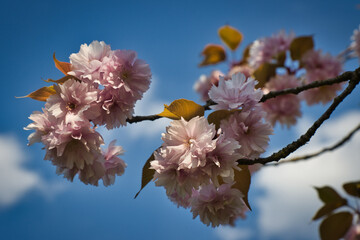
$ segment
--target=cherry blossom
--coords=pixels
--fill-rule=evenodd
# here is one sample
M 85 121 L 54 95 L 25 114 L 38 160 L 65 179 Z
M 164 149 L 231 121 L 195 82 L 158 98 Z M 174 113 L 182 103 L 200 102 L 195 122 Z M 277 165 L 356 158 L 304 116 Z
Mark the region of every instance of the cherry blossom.
M 197 82 L 195 82 L 194 86 L 194 90 L 200 94 L 203 101 L 207 101 L 210 99 L 208 93 L 212 86 L 212 85 L 216 85 L 217 87 L 220 77 L 226 75 L 221 72 L 222 71 L 215 70 L 214 72 L 213 70 L 209 76 L 204 75 L 201 75 Z
M 306 84 L 316 81 L 324 80 L 338 76 L 342 70 L 342 64 L 340 60 L 334 57 L 329 54 L 322 54 L 321 50 L 316 51 L 310 50 L 303 56 L 302 61 L 306 70 L 305 83 Z M 311 105 L 319 103 L 325 104 L 333 99 L 336 95 L 337 91 L 341 90 L 343 84 L 334 84 L 332 85 L 315 88 L 305 91 L 302 95 L 308 104 Z
M 70 122 L 73 116 L 76 115 L 81 118 L 89 120 L 92 120 L 99 116 L 99 107 L 96 103 L 98 96 L 98 91 L 91 86 L 85 83 L 71 79 L 60 85 L 54 85 L 54 89 L 56 90 L 56 94 L 50 96 L 47 100 L 45 105 L 46 109 L 54 115 L 58 119 L 64 119 L 66 123 Z
M 237 189 L 231 188 L 231 184 L 223 184 L 218 188 L 211 184 L 201 187 L 200 191 L 193 191 L 191 199 L 191 211 L 193 214 L 193 218 L 199 217 L 202 222 L 208 226 L 211 225 L 214 227 L 221 225 L 234 225 L 235 221 L 238 217 L 242 216 L 244 211 L 247 208 L 242 200 L 243 194 Z
M 100 77 L 100 68 L 105 57 L 109 56 L 111 52 L 111 49 L 109 45 L 106 45 L 104 41 L 93 41 L 90 45 L 82 44 L 78 53 L 74 53 L 70 55 L 70 62 L 72 67 L 70 72 L 68 74 L 75 76 L 82 80 L 92 84 L 94 84 L 94 81 L 98 81 Z
M 258 106 L 254 110 L 250 111 L 246 111 L 236 112 L 232 114 L 229 118 L 221 121 L 220 127 L 224 133 L 227 138 L 232 138 L 239 142 L 240 147 L 237 151 L 242 155 L 249 158 L 258 157 L 261 153 L 265 152 L 266 147 L 268 146 L 269 138 L 273 131 L 271 125 L 264 121 L 265 114 L 263 110 Z
M 251 46 L 249 52 L 249 61 L 248 59 L 249 64 L 253 69 L 257 69 L 261 64 L 266 63 L 270 63 L 274 57 L 283 52 L 289 50 L 291 42 L 295 38 L 293 33 L 286 35 L 285 31 L 280 31 L 279 33 L 267 38 L 263 38 L 255 41 Z
M 259 101 L 263 95 L 262 91 L 259 89 L 255 90 L 255 86 L 257 83 L 257 81 L 251 78 L 246 78 L 245 74 L 239 73 L 232 75 L 231 79 L 226 81 L 225 77 L 220 77 L 218 86 L 212 86 L 209 92 L 209 97 L 217 104 L 210 107 L 215 110 L 226 109 L 238 109 L 240 108 L 246 110 L 250 109 L 256 105 Z
M 116 156 L 121 155 L 125 152 L 121 146 L 115 146 L 116 140 L 113 140 L 109 145 L 108 149 L 107 150 L 102 152 L 103 155 L 105 160 L 105 173 L 102 178 L 103 180 L 104 186 L 108 186 L 114 184 L 115 179 L 115 175 L 121 176 L 124 172 L 127 165 L 126 164 L 123 160 Z
M 267 120 L 274 126 L 276 122 L 287 126 L 288 127 L 295 124 L 298 117 L 301 117 L 300 106 L 300 99 L 297 95 L 291 94 L 279 96 L 275 97 L 277 98 L 270 99 L 263 103 L 262 102 L 262 107 L 267 113 Z M 275 77 L 271 78 L 269 82 L 267 82 L 263 91 L 266 92 L 273 91 L 277 91 L 290 88 L 294 88 L 299 86 L 299 82 L 297 78 L 293 75 L 283 74 L 285 75 L 276 75 Z

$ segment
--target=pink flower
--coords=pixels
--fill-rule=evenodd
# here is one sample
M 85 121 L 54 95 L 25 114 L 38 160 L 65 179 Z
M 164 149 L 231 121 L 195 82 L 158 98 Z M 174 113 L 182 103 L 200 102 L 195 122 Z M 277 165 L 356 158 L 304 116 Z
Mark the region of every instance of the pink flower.
M 258 103 L 261 98 L 263 94 L 260 89 L 255 90 L 255 86 L 258 82 L 251 78 L 246 78 L 244 74 L 238 73 L 233 75 L 231 79 L 226 81 L 224 77 L 220 77 L 219 83 L 218 87 L 212 86 L 209 92 L 209 97 L 218 104 L 210 107 L 215 110 L 226 109 L 236 109 L 240 108 L 246 110 L 250 109 Z
M 78 121 L 80 122 L 58 124 L 57 128 L 52 134 L 46 135 L 46 138 L 43 138 L 43 142 L 46 146 L 47 152 L 45 159 L 52 161 L 54 165 L 66 168 L 71 169 L 75 166 L 77 168 L 81 170 L 87 165 L 90 165 L 97 159 L 100 152 L 100 145 L 103 144 L 103 140 L 100 134 L 93 129 L 88 121 Z
M 238 189 L 231 188 L 231 184 L 223 184 L 217 188 L 214 185 L 210 184 L 202 187 L 199 191 L 194 191 L 192 195 L 191 202 L 191 211 L 193 214 L 193 218 L 199 216 L 201 221 L 208 226 L 211 224 L 213 228 L 220 225 L 234 225 L 235 220 L 240 216 L 242 216 L 246 207 L 242 199 L 243 195 Z
M 238 166 L 237 160 L 243 157 L 239 152 L 241 147 L 237 141 L 231 138 L 227 138 L 223 133 L 218 138 L 216 144 L 216 148 L 211 152 L 207 154 L 207 164 L 201 170 L 207 173 L 211 179 L 214 185 L 219 186 L 218 179 L 220 175 L 225 182 L 234 182 L 234 169 L 241 170 Z
M 237 73 L 241 73 L 245 75 L 248 78 L 250 78 L 252 75 L 254 71 L 255 70 L 248 65 L 237 65 L 232 67 L 227 75 L 230 79 L 231 77 L 231 76 Z
M 293 94 L 287 94 L 270 99 L 262 103 L 262 107 L 267 113 L 267 120 L 274 126 L 277 122 L 287 125 L 287 128 L 296 123 L 298 117 L 301 117 L 300 106 L 300 100 L 298 96 Z M 277 91 L 290 88 L 294 88 L 298 86 L 299 82 L 295 76 L 286 74 L 284 75 L 277 75 L 270 79 L 269 83 L 266 83 L 264 91 Z
M 315 81 L 319 81 L 324 80 L 338 76 L 342 70 L 342 64 L 339 59 L 334 57 L 329 54 L 323 55 L 321 51 L 316 51 L 310 50 L 303 56 L 302 61 L 307 72 L 305 78 L 305 85 Z M 334 84 L 332 85 L 319 87 L 305 91 L 302 95 L 305 99 L 308 105 L 319 103 L 325 104 L 333 99 L 336 95 L 337 91 L 341 90 L 342 86 L 341 84 Z
M 217 86 L 219 81 L 219 77 L 225 75 L 220 71 L 216 70 L 211 72 L 210 76 L 202 75 L 200 77 L 196 83 L 194 85 L 194 90 L 200 94 L 202 98 L 203 101 L 207 101 L 210 99 L 208 95 L 209 90 L 211 89 L 212 85 L 216 85 Z
M 121 155 L 124 153 L 122 146 L 115 146 L 116 140 L 113 140 L 109 145 L 108 149 L 104 152 L 103 153 L 105 160 L 105 173 L 103 177 L 102 177 L 104 185 L 104 186 L 108 186 L 114 184 L 115 180 L 115 175 L 121 176 L 124 172 L 127 165 L 126 164 L 123 160 L 116 156 Z
M 248 61 L 250 66 L 254 69 L 257 69 L 261 64 L 266 63 L 270 63 L 273 59 L 275 57 L 279 54 L 288 50 L 293 39 L 295 34 L 291 33 L 287 36 L 284 31 L 280 31 L 279 33 L 270 37 L 257 40 L 251 45 L 249 53 L 249 57 Z
M 105 44 L 105 42 L 93 41 L 89 46 L 86 44 L 81 45 L 79 53 L 75 53 L 70 55 L 70 60 L 72 68 L 72 71 L 67 74 L 75 76 L 80 79 L 92 84 L 94 84 L 94 81 L 99 81 L 100 75 L 100 68 L 105 57 L 109 57 L 111 50 L 110 46 Z
M 28 130 L 35 130 L 35 132 L 31 133 L 28 138 L 29 143 L 28 144 L 29 146 L 36 142 L 41 142 L 43 137 L 54 131 L 58 122 L 58 120 L 50 113 L 45 109 L 43 109 L 43 112 L 36 111 L 31 114 L 29 118 L 31 120 L 35 122 L 29 124 L 28 126 L 23 129 Z
M 216 146 L 216 140 L 213 140 L 216 134 L 215 127 L 212 123 L 211 126 L 204 117 L 195 117 L 188 121 L 182 119 L 173 121 L 170 123 L 170 127 L 167 127 L 167 132 L 162 135 L 163 144 L 162 147 L 165 148 L 174 153 L 174 159 L 168 159 L 168 161 L 176 163 L 178 165 L 178 169 L 187 169 L 196 168 L 200 166 L 205 166 L 206 162 L 206 153 L 213 151 Z
M 154 179 L 156 186 L 163 186 L 166 190 L 167 196 L 176 196 L 179 198 L 186 198 L 186 196 L 191 195 L 193 189 L 197 189 L 201 184 L 205 183 L 209 183 L 210 179 L 208 175 L 199 168 L 183 169 L 179 169 L 179 164 L 174 162 L 179 158 L 174 151 L 167 149 L 162 148 L 154 152 L 155 160 L 150 162 L 151 168 L 155 170 Z
M 47 100 L 45 106 L 47 110 L 51 113 L 58 119 L 65 119 L 65 122 L 68 123 L 74 119 L 74 115 L 85 119 L 90 120 L 94 119 L 99 116 L 99 106 L 96 102 L 98 97 L 98 91 L 89 85 L 85 83 L 71 79 L 60 85 L 54 85 L 54 89 L 56 90 L 56 94 L 50 96 Z
M 137 59 L 137 55 L 136 52 L 129 50 L 114 50 L 105 60 L 101 68 L 101 76 L 100 83 L 106 87 L 111 87 L 115 89 L 122 89 L 131 94 L 132 98 L 136 100 L 141 99 L 144 92 L 148 90 L 150 83 L 151 76 L 151 72 L 148 64 L 144 61 L 140 59 Z
M 239 145 L 242 147 L 237 151 L 244 156 L 250 158 L 254 158 L 258 157 L 261 153 L 265 152 L 266 147 L 268 146 L 269 138 L 273 131 L 271 125 L 262 121 L 265 116 L 263 111 L 260 107 L 256 107 L 251 111 L 246 111 L 236 112 L 227 119 L 221 121 L 220 127 L 223 131 L 226 138 L 232 138 L 239 142 Z
M 126 120 L 132 117 L 134 110 L 135 100 L 131 95 L 131 94 L 123 90 L 119 89 L 114 89 L 110 87 L 105 87 L 99 94 L 99 98 L 97 104 L 101 107 L 100 114 L 97 118 L 92 121 L 98 125 L 105 125 L 107 129 L 111 129 L 122 125 L 126 125 Z
M 170 195 L 168 195 L 168 197 L 173 203 L 177 204 L 177 208 L 178 207 L 182 206 L 180 207 L 186 208 L 190 207 L 190 203 L 191 195 L 187 194 L 183 197 L 179 196 L 176 191 Z
M 350 46 L 350 48 L 353 52 L 354 50 L 353 55 L 359 57 L 360 57 L 360 25 L 359 28 L 354 30 L 353 34 L 351 38 L 352 42 Z
M 67 179 L 72 182 L 77 173 L 78 175 L 79 173 L 79 178 L 83 183 L 98 186 L 98 181 L 103 177 L 105 173 L 104 160 L 103 160 L 101 155 L 94 153 L 97 157 L 93 162 L 92 164 L 86 164 L 83 169 L 79 169 L 75 166 L 71 169 L 64 167 L 57 166 L 56 172 L 58 175 L 62 175 Z

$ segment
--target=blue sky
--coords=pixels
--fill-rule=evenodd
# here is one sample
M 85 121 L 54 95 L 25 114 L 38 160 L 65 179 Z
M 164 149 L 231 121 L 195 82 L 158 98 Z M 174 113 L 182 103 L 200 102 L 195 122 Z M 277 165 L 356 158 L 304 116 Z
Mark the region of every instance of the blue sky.
M 27 148 L 27 136 L 31 133 L 22 129 L 31 122 L 28 117 L 33 111 L 42 109 L 43 103 L 28 99 L 14 99 L 44 86 L 42 79 L 62 77 L 52 61 L 53 51 L 61 61 L 67 61 L 70 54 L 78 51 L 81 44 L 102 39 L 114 49 L 131 49 L 137 51 L 139 57 L 149 63 L 153 74 L 153 83 L 150 91 L 136 107 L 136 114 L 152 114 L 160 112 L 163 104 L 179 98 L 186 98 L 199 102 L 199 97 L 192 89 L 194 82 L 200 75 L 209 73 L 213 68 L 209 67 L 200 69 L 196 66 L 201 60 L 199 54 L 207 42 L 220 43 L 216 29 L 227 23 L 239 29 L 244 35 L 243 47 L 257 38 L 268 36 L 284 28 L 288 33 L 291 29 L 298 35 L 314 35 L 316 47 L 336 55 L 349 44 L 353 30 L 359 26 L 360 10 L 356 8 L 358 1 L 347 1 L 341 4 L 337 1 L 206 1 L 11 1 L 4 0 L 0 9 L 1 53 L 0 63 L 2 88 L 0 98 L 0 104 L 3 111 L 0 121 L 0 233 L 1 239 L 163 239 L 306 239 L 317 238 L 317 224 L 309 224 L 313 213 L 320 204 L 311 186 L 318 184 L 338 184 L 356 178 L 354 170 L 360 167 L 351 156 L 359 155 L 359 136 L 355 137 L 347 149 L 332 155 L 326 155 L 326 164 L 319 159 L 310 164 L 301 163 L 296 166 L 267 167 L 254 176 L 250 197 L 254 209 L 245 221 L 239 220 L 234 228 L 221 228 L 213 229 L 205 226 L 197 219 L 193 220 L 190 212 L 177 207 L 168 200 L 163 189 L 155 187 L 151 182 L 135 201 L 133 197 L 139 188 L 142 166 L 153 150 L 161 144 L 160 135 L 170 121 L 162 120 L 152 123 L 143 123 L 114 130 L 110 133 L 103 132 L 108 143 L 115 137 L 126 152 L 123 159 L 129 164 L 125 174 L 116 180 L 116 184 L 108 188 L 87 186 L 76 180 L 72 184 L 55 174 L 55 168 L 43 159 L 44 152 L 40 143 Z M 312 145 L 314 150 L 338 138 L 360 120 L 360 100 L 358 89 L 334 114 L 334 118 L 319 133 Z M 323 106 L 304 107 L 303 117 L 298 126 L 289 130 L 276 128 L 269 150 L 274 150 L 295 139 L 324 108 Z M 358 64 L 357 59 L 346 63 L 345 70 L 354 70 Z M 226 71 L 226 65 L 219 68 Z

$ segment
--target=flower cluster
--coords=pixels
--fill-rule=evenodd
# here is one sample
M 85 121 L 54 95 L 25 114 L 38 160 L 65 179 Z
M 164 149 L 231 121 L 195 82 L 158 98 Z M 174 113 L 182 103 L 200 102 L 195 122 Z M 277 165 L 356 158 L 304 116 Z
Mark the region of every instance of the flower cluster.
M 323 54 L 319 49 L 318 51 L 310 50 L 303 56 L 302 61 L 306 70 L 306 74 L 304 83 L 307 84 L 316 81 L 320 81 L 335 77 L 339 75 L 342 70 L 342 64 L 339 59 L 334 57 L 329 54 Z M 332 100 L 336 95 L 337 91 L 341 90 L 342 86 L 341 84 L 335 84 L 328 86 L 324 86 L 306 91 L 302 94 L 308 105 L 320 103 L 324 104 Z
M 107 150 L 102 151 L 100 146 L 104 144 L 102 136 L 96 130 L 96 125 L 104 125 L 109 129 L 126 124 L 126 119 L 132 117 L 135 103 L 149 87 L 151 76 L 150 68 L 143 60 L 137 59 L 135 51 L 117 50 L 113 51 L 103 42 L 94 41 L 89 45 L 85 44 L 81 45 L 79 53 L 70 54 L 70 62 L 71 70 L 67 73 L 69 77 L 63 82 L 53 86 L 55 93 L 48 97 L 42 112 L 35 112 L 29 117 L 33 122 L 26 127 L 27 130 L 36 130 L 28 137 L 29 145 L 39 141 L 44 144 L 46 152 L 45 159 L 51 161 L 57 168 L 57 173 L 62 174 L 71 182 L 77 173 L 81 181 L 86 184 L 97 185 L 101 178 L 105 186 L 113 184 L 115 179 L 115 175 L 123 175 L 126 166 L 125 162 L 117 156 L 123 153 L 121 146 L 115 146 L 115 141 L 111 142 Z
M 164 187 L 169 198 L 179 206 L 190 209 L 195 219 L 198 215 L 203 223 L 214 226 L 229 224 L 233 224 L 238 217 L 244 217 L 248 208 L 243 200 L 244 194 L 240 190 L 232 186 L 236 185 L 235 175 L 244 170 L 239 168 L 237 160 L 241 158 L 252 158 L 257 157 L 264 152 L 268 144 L 269 136 L 272 132 L 272 126 L 264 121 L 264 113 L 258 102 L 262 95 L 261 91 L 254 88 L 256 81 L 239 73 L 226 80 L 221 76 L 217 86 L 213 85 L 208 94 L 213 100 L 219 102 L 216 109 L 229 110 L 235 110 L 230 116 L 220 121 L 220 128 L 216 129 L 215 124 L 210 124 L 206 118 L 197 116 L 187 121 L 183 119 L 173 121 L 162 136 L 163 143 L 161 148 L 154 152 L 154 160 L 150 162 L 151 168 L 155 170 L 154 179 L 156 185 Z
M 274 125 L 278 122 L 289 127 L 295 124 L 298 117 L 301 117 L 300 104 L 300 98 L 296 95 L 284 95 L 268 100 L 262 104 L 262 108 L 267 112 L 267 117 L 268 121 Z M 269 82 L 268 81 L 263 89 L 265 93 L 272 91 L 277 91 L 292 88 L 298 87 L 300 83 L 294 75 L 285 74 L 283 75 L 277 75 L 271 78 Z
M 252 104 L 246 103 L 250 108 L 260 100 L 262 96 L 262 92 L 265 94 L 271 91 L 279 91 L 291 88 L 295 88 L 315 82 L 324 80 L 338 76 L 342 70 L 342 63 L 340 57 L 334 57 L 329 54 L 324 54 L 319 50 L 313 50 L 313 37 L 307 36 L 295 37 L 294 33 L 287 34 L 283 31 L 269 37 L 258 39 L 248 46 L 244 52 L 243 59 L 231 62 L 229 72 L 221 75 L 221 72 L 216 70 L 207 78 L 204 74 L 195 84 L 194 89 L 202 95 L 202 100 L 206 101 L 211 100 L 217 104 L 210 107 L 215 110 L 222 109 L 235 109 L 240 108 L 246 111 L 239 103 L 244 103 L 247 101 L 253 101 Z M 320 103 L 325 104 L 333 100 L 337 93 L 342 88 L 342 84 L 335 84 L 331 85 L 310 89 L 298 95 L 285 95 L 267 100 L 261 106 L 267 114 L 266 119 L 274 126 L 277 122 L 288 127 L 297 123 L 297 118 L 301 117 L 301 100 L 305 100 L 308 105 Z M 356 55 L 359 49 L 359 31 L 355 30 L 352 39 L 353 41 L 349 49 Z M 219 80 L 214 81 L 214 72 Z M 252 78 L 257 78 L 259 82 L 253 81 Z M 256 91 L 250 92 L 256 86 Z M 244 75 L 236 75 L 236 73 L 241 73 Z M 232 78 L 236 78 L 231 81 L 227 81 Z M 292 56 L 290 61 L 288 56 Z
M 251 46 L 249 52 L 249 64 L 253 69 L 257 69 L 261 64 L 270 62 L 279 54 L 286 51 L 290 49 L 290 45 L 294 38 L 294 34 L 292 33 L 288 35 L 283 31 L 280 31 L 279 33 L 267 38 L 262 38 L 255 41 Z

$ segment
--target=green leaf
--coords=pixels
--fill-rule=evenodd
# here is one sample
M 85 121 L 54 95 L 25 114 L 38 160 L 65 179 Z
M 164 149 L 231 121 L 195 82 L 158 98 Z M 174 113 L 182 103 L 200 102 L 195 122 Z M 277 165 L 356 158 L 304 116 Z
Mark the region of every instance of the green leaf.
M 319 228 L 320 236 L 322 240 L 337 240 L 343 237 L 347 232 L 351 226 L 352 224 L 353 216 L 351 213 L 347 212 L 340 212 L 329 216 L 321 223 Z
M 180 99 L 173 101 L 169 106 L 165 104 L 164 105 L 164 110 L 161 114 L 157 114 L 158 116 L 165 117 L 176 120 L 181 119 L 181 117 L 188 121 L 194 117 L 197 116 L 204 116 L 204 108 L 200 105 L 195 103 L 195 102 L 185 99 Z
M 143 165 L 142 174 L 141 187 L 139 191 L 136 194 L 134 198 L 134 199 L 139 195 L 141 191 L 153 178 L 155 171 L 154 169 L 150 169 L 150 162 L 154 160 L 154 154 L 152 154 L 146 162 L 144 166 Z
M 24 98 L 28 97 L 33 99 L 35 100 L 42 101 L 46 101 L 48 97 L 56 93 L 56 91 L 53 86 L 49 86 L 51 87 L 43 87 L 25 96 L 19 97 L 15 97 L 18 98 Z
M 359 197 L 360 197 L 360 181 L 356 181 L 358 182 L 352 182 L 344 184 L 343 187 L 346 192 L 347 193 L 352 196 Z
M 207 119 L 210 124 L 212 124 L 211 123 L 215 125 L 216 129 L 218 129 L 220 128 L 220 124 L 222 120 L 226 119 L 232 115 L 233 113 L 237 112 L 241 112 L 241 110 L 236 109 L 234 110 L 219 110 L 215 111 L 208 115 Z
M 57 69 L 58 69 L 63 73 L 66 75 L 67 75 L 67 73 L 71 71 L 71 64 L 66 62 L 60 62 L 60 61 L 56 59 L 55 54 L 55 53 L 54 51 L 53 58 L 54 62 Z
M 295 60 L 301 60 L 302 56 L 308 51 L 314 48 L 314 44 L 313 37 L 311 36 L 300 36 L 302 37 L 298 37 L 293 40 L 290 45 L 290 54 L 292 59 Z
M 312 219 L 312 220 L 316 220 L 322 217 L 331 213 L 336 209 L 338 208 L 346 205 L 346 201 L 345 201 L 341 203 L 340 202 L 330 203 L 325 204 L 324 206 L 319 209 Z
M 324 186 L 326 187 L 319 188 L 315 187 L 315 188 L 318 193 L 319 198 L 325 203 L 335 203 L 342 204 L 347 199 L 342 198 L 334 189 L 328 186 Z
M 234 176 L 235 183 L 232 187 L 237 189 L 241 191 L 241 192 L 244 196 L 243 199 L 247 207 L 251 210 L 252 210 L 248 200 L 248 192 L 250 187 L 251 181 L 251 175 L 247 165 L 239 165 L 239 166 L 241 169 L 241 171 L 235 170 L 235 178 Z
M 219 36 L 224 43 L 228 47 L 233 51 L 236 50 L 239 45 L 242 41 L 243 37 L 242 33 L 235 28 L 234 28 L 230 26 L 226 25 L 222 27 L 218 30 L 218 32 Z
M 267 81 L 268 82 L 270 78 L 276 75 L 276 69 L 278 66 L 277 64 L 265 63 L 263 63 L 258 69 L 257 68 L 253 74 L 255 79 L 259 82 L 256 86 L 258 88 L 263 88 Z
M 200 66 L 204 66 L 216 64 L 225 60 L 226 59 L 226 55 L 225 50 L 221 45 L 212 44 L 208 44 L 204 49 L 201 54 L 202 55 L 204 56 L 204 60 L 198 65 Z

